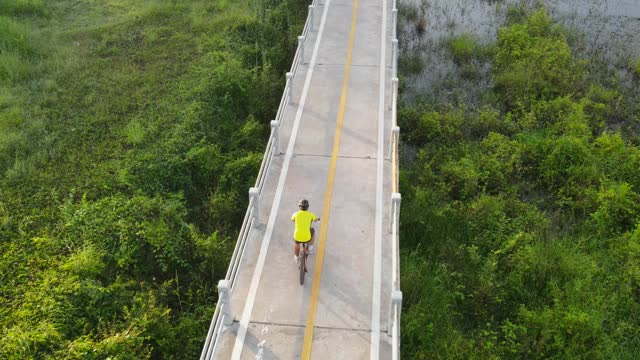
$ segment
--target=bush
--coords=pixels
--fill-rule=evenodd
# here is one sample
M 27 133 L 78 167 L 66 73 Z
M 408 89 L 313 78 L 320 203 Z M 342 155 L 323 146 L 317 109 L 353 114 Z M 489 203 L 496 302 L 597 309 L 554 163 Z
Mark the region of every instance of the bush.
M 640 214 L 640 196 L 632 190 L 630 185 L 626 183 L 614 184 L 601 188 L 595 195 L 596 211 L 590 215 L 590 221 L 595 234 L 605 237 L 622 234 L 633 229 L 637 222 Z
M 632 190 L 637 193 L 640 191 L 640 174 L 637 170 L 640 166 L 640 149 L 625 142 L 620 133 L 613 133 L 605 132 L 595 139 L 594 144 L 594 152 L 599 160 L 600 165 L 609 178 L 618 182 L 622 182 L 627 183 L 632 186 Z
M 474 53 L 476 48 L 475 40 L 467 33 L 464 33 L 459 36 L 453 38 L 449 40 L 448 45 L 449 49 L 451 52 L 455 61 L 459 63 L 463 63 L 470 60 Z
M 402 267 L 403 301 L 402 330 L 402 347 L 401 351 L 404 357 L 415 359 L 428 359 L 440 356 L 445 357 L 453 357 L 466 349 L 473 352 L 473 344 L 457 329 L 451 325 L 460 321 L 460 316 L 455 307 L 456 301 L 462 297 L 458 274 L 450 272 L 445 266 L 435 266 L 423 260 L 423 254 L 415 253 L 402 253 Z
M 465 117 L 464 112 L 460 111 L 453 112 L 434 112 L 425 112 L 417 118 L 411 114 L 403 114 L 400 116 L 399 123 L 406 135 L 406 141 L 412 144 L 419 145 L 429 144 L 432 145 L 457 143 L 464 138 L 463 128 L 465 123 Z
M 495 58 L 495 82 L 496 90 L 503 96 L 505 101 L 510 108 L 521 106 L 528 108 L 534 101 L 549 99 L 567 94 L 574 88 L 578 79 L 578 70 L 572 59 L 570 50 L 565 39 L 551 28 L 551 21 L 543 9 L 531 16 L 526 24 L 518 24 L 505 28 L 500 29 L 498 35 L 498 48 Z
M 449 189 L 449 196 L 455 200 L 460 200 L 472 198 L 476 196 L 478 192 L 479 182 L 480 177 L 476 169 L 476 164 L 470 158 L 463 158 L 457 161 L 451 161 L 442 165 L 441 170 L 442 181 L 444 182 Z
M 138 196 L 130 199 L 120 197 L 106 198 L 94 203 L 84 202 L 78 205 L 68 205 L 65 210 L 65 241 L 71 249 L 87 246 L 102 250 L 107 271 L 101 274 L 101 279 L 115 278 L 115 273 L 124 272 L 138 279 L 150 279 L 155 276 L 169 278 L 176 272 L 189 272 L 194 262 L 193 254 L 194 242 L 188 226 L 184 221 L 186 212 L 179 198 L 167 200 Z
M 547 146 L 547 153 L 545 158 L 540 165 L 540 175 L 545 184 L 557 188 L 562 186 L 570 182 L 583 184 L 588 183 L 593 179 L 583 177 L 591 172 L 588 170 L 594 163 L 594 159 L 591 153 L 588 143 L 581 139 L 569 136 L 562 136 L 557 139 L 550 141 Z

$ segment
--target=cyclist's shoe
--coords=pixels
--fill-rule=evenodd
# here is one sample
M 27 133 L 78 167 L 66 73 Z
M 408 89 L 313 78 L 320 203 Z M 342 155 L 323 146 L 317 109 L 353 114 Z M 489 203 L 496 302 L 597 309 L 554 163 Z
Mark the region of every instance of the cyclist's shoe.
M 299 267 L 300 263 L 300 259 L 299 256 L 296 256 L 295 254 L 293 255 L 294 261 Z

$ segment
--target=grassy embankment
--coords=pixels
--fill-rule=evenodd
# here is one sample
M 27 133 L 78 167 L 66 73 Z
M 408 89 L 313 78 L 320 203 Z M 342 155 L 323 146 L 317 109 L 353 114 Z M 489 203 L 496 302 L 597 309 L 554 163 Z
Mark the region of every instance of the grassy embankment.
M 296 0 L 253 1 L 82 1 L 2 0 L 0 10 L 0 358 L 18 359 L 33 358 L 197 358 L 213 309 L 216 282 L 225 272 L 230 248 L 247 203 L 247 190 L 254 181 L 268 130 L 284 85 L 283 79 L 306 14 L 306 4 Z
M 400 109 L 399 120 L 404 139 L 401 184 L 403 199 L 401 218 L 402 282 L 404 297 L 402 353 L 407 359 L 456 358 L 484 358 L 633 359 L 640 353 L 640 124 L 638 104 L 620 86 L 614 71 L 596 71 L 598 59 L 577 59 L 571 50 L 567 30 L 554 25 L 543 9 L 525 16 L 514 10 L 508 24 L 499 31 L 496 44 L 480 45 L 469 34 L 448 42 L 452 57 L 467 81 L 483 81 L 473 65 L 489 60 L 492 86 L 481 96 L 481 105 L 425 103 Z M 415 68 L 415 57 L 404 58 L 404 72 Z

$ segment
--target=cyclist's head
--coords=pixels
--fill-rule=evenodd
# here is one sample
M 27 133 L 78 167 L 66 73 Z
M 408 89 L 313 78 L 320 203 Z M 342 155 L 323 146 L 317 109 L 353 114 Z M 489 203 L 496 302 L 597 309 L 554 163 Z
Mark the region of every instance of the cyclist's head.
M 308 210 L 309 206 L 309 201 L 306 199 L 301 199 L 298 204 L 299 208 L 302 210 Z

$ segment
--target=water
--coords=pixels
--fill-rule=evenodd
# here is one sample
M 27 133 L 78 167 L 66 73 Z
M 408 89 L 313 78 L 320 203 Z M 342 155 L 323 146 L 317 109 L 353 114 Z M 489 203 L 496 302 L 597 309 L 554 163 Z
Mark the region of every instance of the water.
M 621 88 L 638 98 L 638 90 L 634 86 L 628 67 L 629 62 L 640 59 L 640 0 L 420 0 L 398 0 L 400 16 L 399 29 L 403 82 L 403 93 L 402 102 L 412 104 L 416 102 L 445 103 L 476 105 L 480 103 L 484 90 L 491 86 L 490 62 L 474 60 L 467 67 L 466 71 L 456 64 L 445 44 L 452 37 L 468 33 L 479 43 L 488 44 L 495 41 L 498 28 L 504 25 L 510 5 L 521 5 L 528 10 L 543 2 L 553 20 L 568 29 L 570 34 L 574 34 L 569 41 L 575 56 L 582 58 L 597 59 L 602 67 L 616 72 L 620 78 Z

